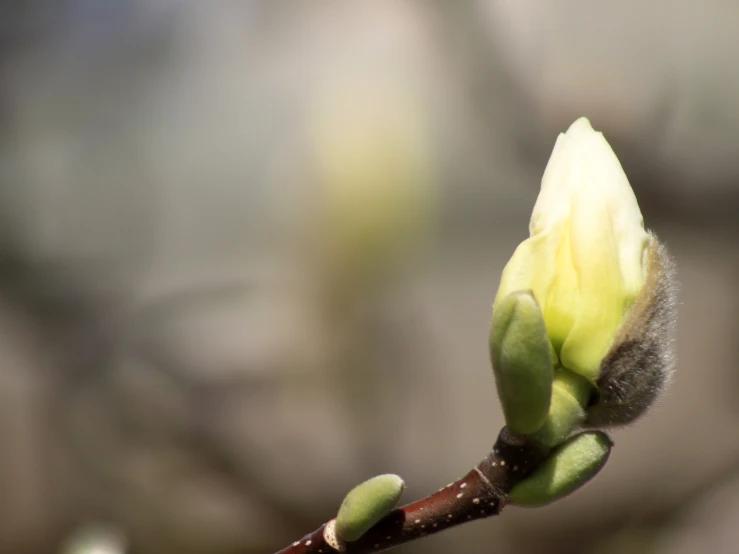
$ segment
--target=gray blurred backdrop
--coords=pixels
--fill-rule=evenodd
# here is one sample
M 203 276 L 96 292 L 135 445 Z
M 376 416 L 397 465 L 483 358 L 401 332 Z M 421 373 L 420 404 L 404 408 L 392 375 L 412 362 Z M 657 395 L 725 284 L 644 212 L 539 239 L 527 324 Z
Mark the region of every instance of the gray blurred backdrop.
M 526 237 L 528 219 L 555 136 L 582 114 L 605 133 L 624 165 L 649 226 L 665 240 L 676 259 L 682 287 L 675 386 L 646 419 L 614 434 L 616 446 L 606 469 L 586 489 L 544 510 L 515 510 L 398 549 L 397 553 L 735 553 L 739 547 L 739 296 L 739 4 L 732 1 L 540 0 L 316 2 L 210 0 L 15 0 L 0 4 L 0 552 L 57 553 L 72 536 L 108 529 L 132 554 L 272 553 L 333 516 L 345 491 L 378 472 L 404 476 L 407 501 L 427 494 L 467 471 L 486 453 L 502 424 L 486 346 L 491 305 L 501 270 L 517 244 Z

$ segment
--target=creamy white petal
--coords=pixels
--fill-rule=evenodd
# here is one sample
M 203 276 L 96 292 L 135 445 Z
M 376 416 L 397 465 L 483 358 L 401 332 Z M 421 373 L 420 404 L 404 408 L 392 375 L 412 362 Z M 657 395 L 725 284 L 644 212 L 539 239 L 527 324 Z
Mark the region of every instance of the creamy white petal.
M 503 273 L 498 297 L 518 290 L 531 289 L 542 309 L 550 338 L 564 366 L 592 380 L 597 379 L 600 361 L 608 349 L 624 317 L 645 281 L 643 256 L 648 239 L 635 195 L 615 154 L 601 133 L 594 131 L 587 118 L 580 118 L 557 140 L 543 176 L 541 189 L 530 220 L 530 237 L 519 246 Z

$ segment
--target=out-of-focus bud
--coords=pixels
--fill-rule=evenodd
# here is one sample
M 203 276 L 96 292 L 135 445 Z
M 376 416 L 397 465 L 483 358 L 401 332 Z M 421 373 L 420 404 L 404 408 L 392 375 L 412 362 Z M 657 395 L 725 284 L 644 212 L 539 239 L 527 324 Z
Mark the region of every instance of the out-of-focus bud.
M 396 505 L 404 488 L 404 481 L 398 476 L 391 473 L 374 477 L 358 485 L 347 494 L 340 507 L 335 522 L 335 533 L 340 540 L 349 542 L 357 540 L 391 511 Z
M 562 366 L 596 383 L 600 376 L 600 365 L 613 342 L 618 330 L 644 285 L 647 271 L 645 254 L 648 238 L 635 196 L 617 158 L 602 134 L 594 131 L 586 118 L 580 118 L 558 138 L 543 177 L 541 188 L 530 222 L 530 238 L 521 243 L 504 270 L 495 305 L 513 291 L 532 290 L 542 310 L 550 339 Z
M 126 542 L 122 533 L 118 530 L 105 525 L 93 525 L 84 527 L 75 531 L 64 543 L 61 550 L 61 554 L 125 554 L 126 550 Z
M 598 431 L 589 431 L 573 436 L 552 451 L 547 459 L 534 470 L 532 474 L 513 487 L 509 496 L 511 503 L 515 505 L 529 507 L 543 506 L 565 497 L 584 485 L 600 471 L 607 461 L 612 447 L 612 442 L 605 433 Z
M 523 434 L 532 434 L 544 424 L 549 410 L 552 391 L 553 368 L 551 346 L 549 342 L 543 317 L 536 300 L 530 291 L 514 292 L 499 301 L 494 311 L 491 325 L 490 344 L 491 357 L 499 396 L 507 425 L 513 431 Z
M 372 79 L 347 77 L 323 87 L 310 113 L 310 136 L 315 177 L 318 182 L 321 262 L 340 278 L 356 279 L 388 271 L 412 254 L 430 231 L 435 200 L 429 113 L 424 107 L 423 94 L 410 83 L 396 77 L 374 75 Z

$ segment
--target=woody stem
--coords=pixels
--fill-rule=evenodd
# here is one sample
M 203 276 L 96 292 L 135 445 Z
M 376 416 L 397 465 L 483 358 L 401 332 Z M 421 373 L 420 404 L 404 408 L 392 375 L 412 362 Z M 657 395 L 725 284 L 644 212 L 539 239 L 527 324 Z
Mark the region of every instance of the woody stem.
M 364 554 L 378 552 L 467 522 L 498 515 L 507 502 L 507 495 L 515 484 L 532 471 L 548 455 L 548 449 L 503 428 L 493 448 L 481 462 L 463 477 L 427 497 L 393 510 L 355 542 L 344 542 L 335 537 L 333 519 L 289 546 L 281 550 L 276 554 L 332 554 L 338 552 L 354 554 Z

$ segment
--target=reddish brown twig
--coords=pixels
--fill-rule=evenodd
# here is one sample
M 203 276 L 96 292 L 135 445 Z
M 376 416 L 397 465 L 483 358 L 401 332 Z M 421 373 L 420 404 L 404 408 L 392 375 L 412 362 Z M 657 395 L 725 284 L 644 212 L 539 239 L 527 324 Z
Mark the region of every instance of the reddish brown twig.
M 332 554 L 338 552 L 353 554 L 374 553 L 471 521 L 500 514 L 507 500 L 507 492 L 547 456 L 547 450 L 523 438 L 514 435 L 504 428 L 501 432 L 493 448 L 479 464 L 463 477 L 427 497 L 394 510 L 372 528 L 358 540 L 353 542 L 343 542 L 337 539 L 333 531 L 333 519 L 276 554 Z

